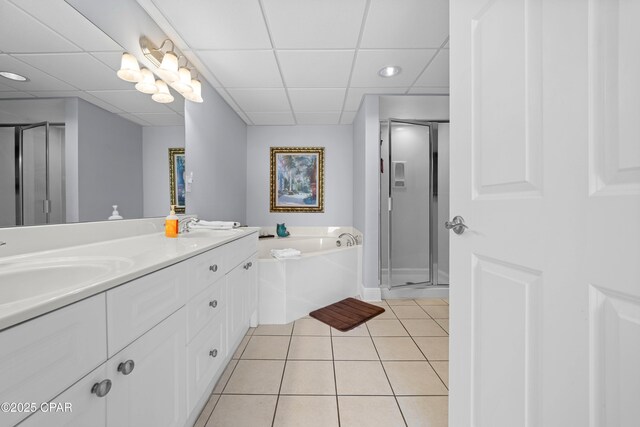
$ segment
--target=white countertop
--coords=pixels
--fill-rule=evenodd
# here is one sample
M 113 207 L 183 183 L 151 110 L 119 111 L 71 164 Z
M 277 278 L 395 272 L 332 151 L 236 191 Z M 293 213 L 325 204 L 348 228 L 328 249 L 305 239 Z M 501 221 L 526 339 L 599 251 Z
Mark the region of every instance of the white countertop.
M 163 233 L 152 233 L 122 238 L 0 258 L 0 331 L 25 321 L 102 292 L 247 235 L 258 232 L 259 228 L 244 227 L 227 231 L 197 230 L 176 238 L 166 238 Z

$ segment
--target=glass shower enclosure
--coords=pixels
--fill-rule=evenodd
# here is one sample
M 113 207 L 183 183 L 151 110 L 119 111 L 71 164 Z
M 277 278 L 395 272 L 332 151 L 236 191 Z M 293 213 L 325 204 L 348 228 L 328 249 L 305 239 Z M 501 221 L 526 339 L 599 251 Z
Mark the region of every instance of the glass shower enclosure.
M 0 197 L 2 201 L 0 209 L 0 226 L 35 225 L 61 223 L 65 222 L 64 156 L 64 124 L 57 123 L 41 122 L 41 123 L 13 125 L 0 125 Z
M 390 288 L 406 286 L 432 286 L 448 284 L 448 234 L 443 225 L 448 216 L 449 195 L 448 174 L 449 153 L 448 122 L 395 120 L 381 121 L 380 172 L 380 281 L 382 286 Z

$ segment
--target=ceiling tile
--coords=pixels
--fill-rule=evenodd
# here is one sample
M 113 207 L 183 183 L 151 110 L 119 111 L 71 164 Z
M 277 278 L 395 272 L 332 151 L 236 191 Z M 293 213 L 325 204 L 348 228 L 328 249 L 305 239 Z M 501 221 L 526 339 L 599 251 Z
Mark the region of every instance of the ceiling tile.
M 344 109 L 348 111 L 356 111 L 359 109 L 360 105 L 363 95 L 368 94 L 404 94 L 407 88 L 402 87 L 400 88 L 357 88 L 351 87 L 348 91 L 345 104 Z
M 299 112 L 301 113 L 296 112 L 296 117 L 298 125 L 334 125 L 338 124 L 340 116 L 340 112 L 317 112 L 313 113 Z
M 0 51 L 7 53 L 24 53 L 31 52 L 35 53 L 54 52 L 68 52 L 79 51 L 80 49 L 50 29 L 28 14 L 7 1 L 0 1 Z
M 153 126 L 184 126 L 184 118 L 176 113 L 136 113 L 135 116 Z
M 50 0 L 46 1 L 38 0 L 12 0 L 16 5 L 67 39 L 86 51 L 122 51 L 122 48 L 101 30 L 90 21 L 63 0 Z
M 8 86 L 3 84 L 4 81 L 8 82 L 10 81 L 3 77 L 0 77 L 0 92 L 16 91 L 15 90 L 15 88 Z
M 268 49 L 272 47 L 258 0 L 213 0 L 193 0 L 187 3 L 173 0 L 154 0 L 153 2 L 189 46 L 192 49 Z M 190 13 L 185 13 L 186 8 Z
M 25 92 L 7 91 L 4 91 L 0 92 L 0 99 L 14 99 L 29 98 L 33 98 L 34 96 L 30 94 Z
M 122 113 L 122 110 L 111 105 L 93 96 L 88 93 L 83 91 L 76 90 L 74 91 L 38 91 L 30 92 L 31 95 L 38 98 L 71 98 L 75 97 L 80 98 L 97 106 L 103 109 L 113 113 Z
M 87 53 L 62 53 L 58 54 L 38 54 L 14 55 L 14 57 L 47 73 L 81 90 L 124 90 L 133 88 L 133 84 L 122 80 L 118 78 L 115 72 L 103 63 Z
M 93 91 L 87 92 L 90 94 L 124 111 L 131 113 L 166 113 L 171 111 L 167 106 L 156 102 L 152 100 L 150 95 L 143 94 L 135 90 L 126 90 L 122 91 Z M 181 95 L 173 94 L 176 97 Z
M 91 55 L 100 61 L 114 71 L 118 71 L 120 68 L 122 55 L 123 51 L 118 52 L 91 52 Z
M 263 112 L 290 111 L 290 106 L 284 89 L 278 88 L 276 89 L 228 89 L 229 93 L 239 107 L 246 112 Z
M 352 124 L 355 117 L 357 113 L 356 111 L 344 111 L 341 117 L 340 124 L 347 125 L 348 125 Z
M 449 32 L 449 0 L 371 0 L 360 48 L 439 48 Z
M 346 87 L 350 76 L 354 54 L 355 50 L 308 50 L 304 51 L 296 50 L 282 50 L 277 53 L 285 84 L 288 88 L 295 87 Z
M 273 51 L 269 50 L 264 50 L 258 51 L 255 50 L 251 51 L 199 51 L 198 54 L 204 63 L 217 78 L 223 86 L 234 88 L 261 87 L 266 88 L 279 87 L 283 86 L 282 82 Z
M 288 91 L 291 102 L 296 115 L 300 112 L 333 112 L 342 110 L 346 88 L 307 88 L 305 89 L 289 89 Z
M 117 114 L 121 117 L 134 123 L 138 124 L 142 126 L 150 126 L 150 124 L 144 120 L 132 114 L 124 113 L 122 114 Z
M 398 49 L 396 50 L 361 50 L 358 52 L 352 76 L 351 87 L 407 87 L 411 85 L 429 61 L 437 51 L 436 49 Z M 401 73 L 396 76 L 389 78 L 383 78 L 378 75 L 378 71 L 382 68 L 390 65 L 396 65 L 402 68 Z
M 247 113 L 247 115 L 253 123 L 255 125 L 294 125 L 295 121 L 291 112 L 254 112 L 250 113 Z
M 366 3 L 365 0 L 333 0 L 311 1 L 289 0 L 263 0 L 265 13 L 275 48 L 309 49 L 318 48 L 322 49 L 343 48 L 352 49 L 356 47 L 359 35 Z
M 411 94 L 448 94 L 451 92 L 450 91 L 449 87 L 423 87 L 415 86 L 410 89 L 408 93 Z
M 442 49 L 437 55 L 424 72 L 415 83 L 416 86 L 449 86 L 449 49 Z
M 239 110 L 235 110 L 236 114 L 248 125 L 251 125 L 252 123 L 249 117 L 243 112 Z
M 2 81 L 5 85 L 13 87 L 17 90 L 26 91 L 59 90 L 74 90 L 75 88 L 31 66 L 8 55 L 0 55 L 0 68 L 9 71 L 20 74 L 31 79 L 25 82 Z

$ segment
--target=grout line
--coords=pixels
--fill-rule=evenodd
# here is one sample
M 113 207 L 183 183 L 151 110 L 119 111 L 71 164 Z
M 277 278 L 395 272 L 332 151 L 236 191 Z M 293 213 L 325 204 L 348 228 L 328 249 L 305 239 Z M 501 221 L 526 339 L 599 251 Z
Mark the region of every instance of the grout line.
M 335 356 L 333 344 L 333 336 L 330 336 L 330 340 L 332 357 L 332 362 L 334 381 L 334 388 L 336 396 L 336 407 L 338 419 L 338 427 L 342 426 L 341 425 L 340 410 L 338 395 L 337 386 L 337 377 L 335 365 Z M 332 332 L 330 329 L 330 333 Z
M 295 326 L 295 320 L 291 329 L 291 333 L 289 336 L 289 344 L 288 344 L 286 357 L 284 361 L 284 364 L 281 378 L 275 405 L 274 407 L 274 411 L 271 426 L 274 426 L 280 395 L 282 387 L 287 364 L 288 356 L 290 351 L 291 343 L 293 335 L 293 330 Z M 261 0 L 260 2 L 261 6 L 262 4 Z
M 423 69 L 417 76 L 413 82 L 409 86 L 405 94 L 409 94 L 409 92 L 428 68 L 444 48 L 448 42 L 450 37 L 448 36 L 447 36 L 444 41 L 436 51 L 436 52 L 433 56 L 428 62 Z

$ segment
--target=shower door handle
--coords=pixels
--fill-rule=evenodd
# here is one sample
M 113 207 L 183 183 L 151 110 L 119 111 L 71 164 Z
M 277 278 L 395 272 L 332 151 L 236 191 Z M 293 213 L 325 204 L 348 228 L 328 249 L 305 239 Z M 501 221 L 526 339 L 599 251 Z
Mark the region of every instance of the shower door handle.
M 464 224 L 464 219 L 460 216 L 456 216 L 450 221 L 445 222 L 445 228 L 449 230 L 453 229 L 454 233 L 455 233 L 459 235 L 463 233 L 463 232 L 469 227 Z

